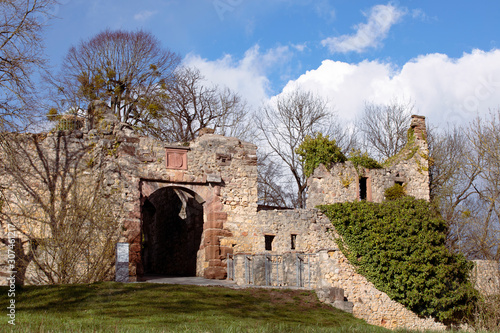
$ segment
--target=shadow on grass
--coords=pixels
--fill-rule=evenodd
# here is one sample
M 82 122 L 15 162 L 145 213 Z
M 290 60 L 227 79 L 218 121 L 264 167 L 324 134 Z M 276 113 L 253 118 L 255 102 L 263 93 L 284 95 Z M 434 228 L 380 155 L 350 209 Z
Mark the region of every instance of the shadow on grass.
M 268 325 L 300 325 L 320 327 L 370 327 L 363 321 L 355 318 L 351 315 L 319 302 L 314 292 L 299 290 L 247 289 L 233 289 L 221 287 L 205 287 L 197 286 L 150 284 L 146 283 L 134 284 L 107 282 L 84 285 L 27 286 L 16 294 L 16 307 L 18 312 L 38 318 L 60 318 L 57 320 L 72 321 L 85 325 L 88 323 L 105 322 L 109 325 L 136 327 L 147 324 L 149 328 L 162 327 L 192 327 L 188 325 L 228 325 L 236 323 L 240 326 L 257 328 L 264 323 Z M 7 288 L 1 288 L 0 303 L 7 304 Z

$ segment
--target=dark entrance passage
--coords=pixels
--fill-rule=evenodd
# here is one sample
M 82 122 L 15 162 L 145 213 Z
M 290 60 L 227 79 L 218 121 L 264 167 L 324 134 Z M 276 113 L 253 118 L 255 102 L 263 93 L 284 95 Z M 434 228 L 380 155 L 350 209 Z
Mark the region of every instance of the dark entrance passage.
M 203 206 L 196 198 L 194 194 L 182 189 L 169 187 L 165 187 L 154 192 L 145 201 L 142 208 L 143 227 L 142 250 L 142 261 L 145 275 L 196 276 L 197 257 L 200 246 L 203 229 Z

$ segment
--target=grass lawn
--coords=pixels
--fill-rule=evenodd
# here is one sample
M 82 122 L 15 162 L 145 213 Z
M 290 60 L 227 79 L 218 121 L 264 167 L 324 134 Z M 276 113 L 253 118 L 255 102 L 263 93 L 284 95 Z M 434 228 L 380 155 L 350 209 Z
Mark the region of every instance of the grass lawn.
M 13 332 L 80 332 L 84 331 L 103 332 L 391 332 L 384 329 L 371 326 L 347 313 L 335 309 L 319 302 L 314 292 L 301 290 L 249 289 L 232 289 L 221 287 L 208 287 L 138 283 L 125 284 L 109 282 L 84 285 L 29 286 L 16 291 L 16 325 Z M 9 300 L 6 287 L 0 287 L 0 305 L 4 309 L 0 325 L 0 332 L 10 332 L 13 326 L 8 324 L 7 309 Z

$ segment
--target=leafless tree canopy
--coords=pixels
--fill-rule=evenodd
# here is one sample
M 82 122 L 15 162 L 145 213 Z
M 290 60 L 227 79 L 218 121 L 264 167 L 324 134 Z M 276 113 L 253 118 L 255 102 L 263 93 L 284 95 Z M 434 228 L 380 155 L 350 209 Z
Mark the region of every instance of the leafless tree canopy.
M 48 11 L 55 1 L 51 0 L 9 0 L 0 2 L 0 129 L 11 130 L 18 125 L 20 120 L 29 119 L 30 113 L 35 107 L 35 91 L 32 79 L 32 74 L 44 65 L 43 51 L 41 33 L 44 25 L 49 17 Z
M 52 84 L 56 87 L 58 93 L 56 102 L 60 113 L 69 112 L 85 112 L 92 101 L 97 100 L 105 101 L 112 109 L 115 115 L 122 121 L 133 125 L 147 133 L 150 126 L 163 115 L 165 103 L 169 99 L 168 90 L 174 79 L 174 71 L 180 60 L 178 55 L 162 47 L 159 41 L 152 34 L 142 31 L 130 32 L 119 30 L 115 31 L 107 30 L 71 48 L 63 62 L 61 73 L 55 78 L 51 79 Z
M 380 161 L 395 155 L 404 147 L 407 139 L 407 131 L 409 127 L 410 121 L 414 106 L 411 102 L 401 102 L 397 100 L 388 104 L 381 105 L 370 103 L 366 103 L 364 112 L 362 117 L 359 121 L 358 125 L 362 134 L 365 148 L 370 154 Z
M 246 105 L 237 94 L 228 89 L 222 89 L 217 86 L 207 83 L 197 68 L 181 67 L 175 73 L 175 80 L 173 84 L 168 90 L 168 100 L 165 104 L 166 111 L 158 121 L 158 130 L 154 135 L 164 140 L 172 142 L 187 142 L 193 140 L 203 128 L 210 127 L 220 134 L 239 137 L 244 140 L 251 131 L 247 117 Z
M 259 203 L 265 206 L 285 208 L 295 205 L 294 204 L 295 197 L 293 189 L 290 183 L 283 181 L 283 173 L 281 164 L 276 163 L 271 159 L 269 154 L 264 154 L 258 153 L 258 193 Z
M 432 200 L 438 204 L 442 214 L 449 226 L 449 232 L 447 240 L 449 248 L 454 251 L 463 253 L 470 258 L 481 259 L 500 260 L 500 152 L 500 111 L 492 112 L 487 118 L 478 118 L 467 126 L 454 128 L 443 133 L 433 133 L 430 137 L 432 165 L 431 170 L 431 188 Z
M 60 135 L 46 138 L 42 135 L 11 134 L 9 140 L 4 141 L 1 146 L 0 176 L 3 187 L 1 200 L 0 220 L 2 231 L 6 229 L 6 224 L 13 226 L 18 236 L 16 240 L 16 282 L 23 285 L 28 265 L 32 264 L 35 274 L 34 283 L 83 283 L 103 280 L 110 275 L 114 256 L 114 245 L 119 234 L 118 220 L 112 207 L 119 207 L 112 194 L 104 189 L 102 168 L 90 168 L 92 160 L 101 160 L 96 156 L 91 156 L 89 147 Z M 9 241 L 3 234 L 1 240 L 5 245 Z
M 305 204 L 306 178 L 303 172 L 303 165 L 295 151 L 307 135 L 314 135 L 315 132 L 321 132 L 328 133 L 333 120 L 333 116 L 325 101 L 313 95 L 312 93 L 299 90 L 296 90 L 291 93 L 277 97 L 274 102 L 263 107 L 260 114 L 256 119 L 256 123 L 264 142 L 269 148 L 273 155 L 283 162 L 288 170 L 292 175 L 294 181 L 297 187 L 297 193 L 296 206 L 303 208 Z

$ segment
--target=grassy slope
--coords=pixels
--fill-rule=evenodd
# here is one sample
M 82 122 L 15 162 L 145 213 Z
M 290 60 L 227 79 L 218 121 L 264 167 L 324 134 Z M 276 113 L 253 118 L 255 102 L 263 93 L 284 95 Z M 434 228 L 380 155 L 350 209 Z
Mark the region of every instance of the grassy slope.
M 334 332 L 386 332 L 386 330 L 370 326 L 348 314 L 319 302 L 314 292 L 299 290 L 246 289 L 236 290 L 226 288 L 152 284 L 125 284 L 108 282 L 86 285 L 28 286 L 16 293 L 16 331 L 33 332 L 69 331 L 150 332 Z M 0 303 L 4 309 L 8 305 L 7 289 L 3 286 L 0 290 Z M 0 323 L 0 331 L 10 331 L 11 325 L 7 324 L 6 309 Z

